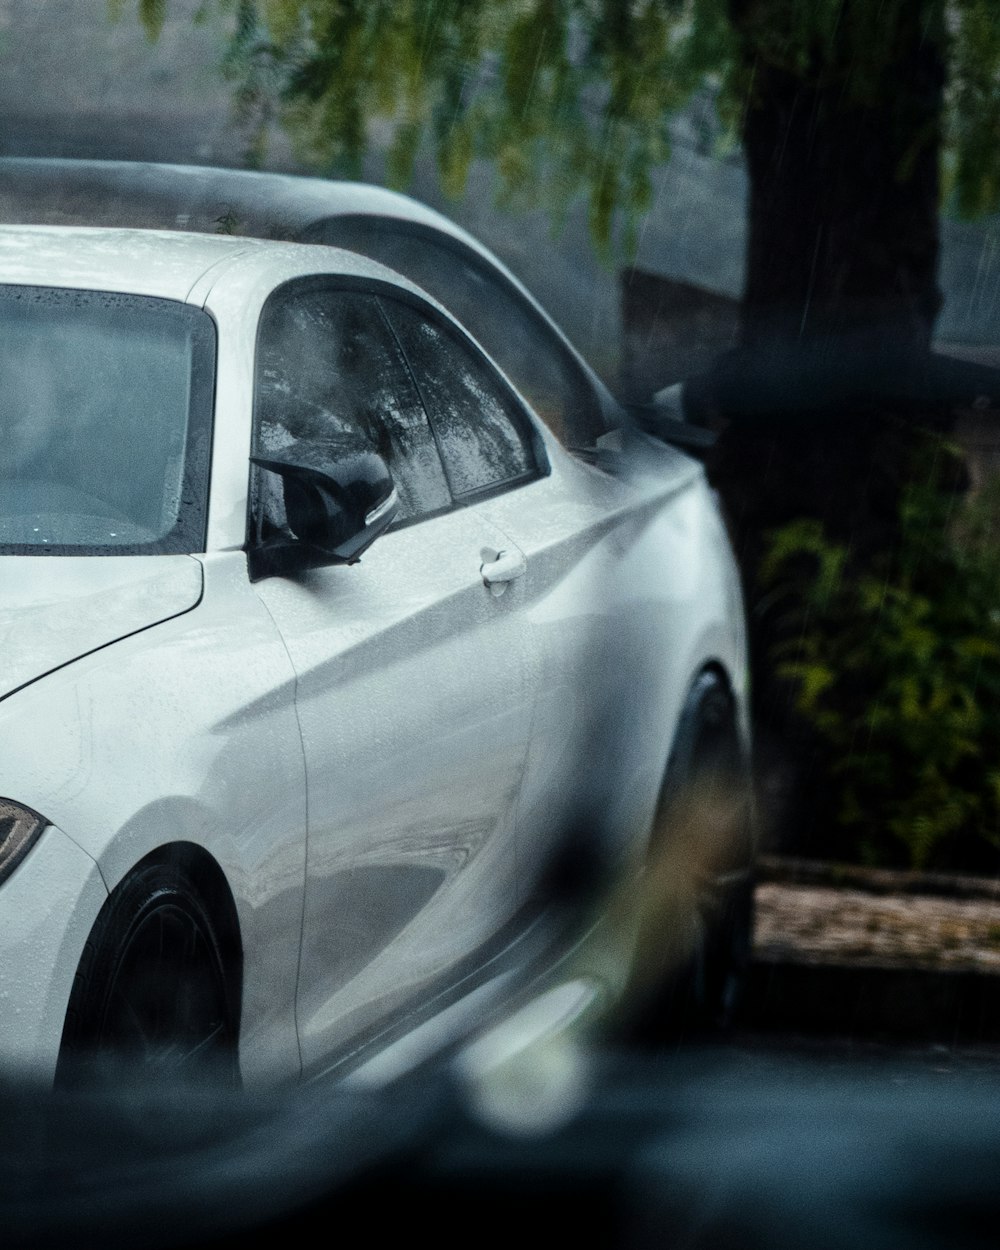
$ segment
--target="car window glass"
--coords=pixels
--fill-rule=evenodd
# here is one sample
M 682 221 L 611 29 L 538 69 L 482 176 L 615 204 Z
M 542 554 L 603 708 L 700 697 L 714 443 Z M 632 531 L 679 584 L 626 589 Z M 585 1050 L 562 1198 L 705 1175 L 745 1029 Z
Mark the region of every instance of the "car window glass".
M 453 495 L 458 498 L 524 480 L 537 473 L 529 428 L 514 399 L 490 365 L 473 347 L 414 307 L 395 301 L 384 301 L 387 314 L 398 335 L 422 397 L 435 434 Z
M 494 271 L 480 258 L 457 243 L 388 219 L 330 218 L 313 229 L 310 241 L 333 243 L 366 254 L 403 274 L 432 295 L 456 317 L 496 361 L 550 429 L 568 446 L 589 446 L 606 428 L 599 400 L 589 380 L 544 319 L 500 273 Z
M 286 457 L 317 467 L 362 451 L 377 451 L 390 466 L 400 499 L 399 520 L 409 520 L 450 507 L 451 498 L 431 429 L 397 342 L 373 296 L 315 287 L 281 292 L 266 306 L 260 326 L 256 371 L 256 454 Z
M 2 286 L 0 295 L 0 549 L 12 554 L 100 552 L 108 554 L 193 552 L 203 549 L 215 357 L 215 326 L 204 312 L 173 301 L 122 294 L 25 286 Z

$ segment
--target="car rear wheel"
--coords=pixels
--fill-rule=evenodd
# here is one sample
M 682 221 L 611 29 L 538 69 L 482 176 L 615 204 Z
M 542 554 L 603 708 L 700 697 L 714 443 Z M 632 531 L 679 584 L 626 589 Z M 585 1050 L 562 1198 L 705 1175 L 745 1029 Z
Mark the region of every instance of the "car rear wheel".
M 207 904 L 190 874 L 179 864 L 153 863 L 137 868 L 110 897 L 100 915 L 82 956 L 67 1010 L 56 1080 L 63 1085 L 88 1080 L 180 1081 L 213 1080 L 234 1088 L 238 1083 L 237 1020 L 222 940 Z
M 638 946 L 636 1006 L 628 1030 L 629 1040 L 645 1045 L 657 1045 L 687 1037 L 703 1037 L 729 1028 L 738 1014 L 747 978 L 753 929 L 752 808 L 749 765 L 739 733 L 734 702 L 721 674 L 709 669 L 698 677 L 686 701 L 666 771 L 648 854 L 646 914 Z

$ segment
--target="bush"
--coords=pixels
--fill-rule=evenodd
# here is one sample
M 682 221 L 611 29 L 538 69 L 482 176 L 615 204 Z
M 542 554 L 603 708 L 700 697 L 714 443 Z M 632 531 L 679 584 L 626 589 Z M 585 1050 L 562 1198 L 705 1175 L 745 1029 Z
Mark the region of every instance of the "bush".
M 830 541 L 820 521 L 802 518 L 769 533 L 759 572 L 762 609 L 771 615 L 769 659 L 779 678 L 790 684 L 797 710 L 827 749 L 827 770 L 837 818 L 863 862 L 945 867 L 993 864 L 1000 835 L 1000 479 L 993 480 L 971 497 L 960 497 L 942 486 L 957 453 L 929 436 L 919 444 L 911 477 L 901 493 L 896 537 L 891 546 L 859 556 L 847 545 Z

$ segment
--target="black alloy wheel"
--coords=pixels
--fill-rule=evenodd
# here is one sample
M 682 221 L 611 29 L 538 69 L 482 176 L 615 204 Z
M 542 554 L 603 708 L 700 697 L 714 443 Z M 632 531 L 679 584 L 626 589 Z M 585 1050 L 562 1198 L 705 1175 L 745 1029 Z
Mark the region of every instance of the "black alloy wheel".
M 210 1081 L 234 1089 L 239 1083 L 235 998 L 218 929 L 200 891 L 181 865 L 154 862 L 138 868 L 114 891 L 99 916 L 81 958 L 67 1010 L 56 1080 L 61 1085 L 95 1081 L 150 1083 Z

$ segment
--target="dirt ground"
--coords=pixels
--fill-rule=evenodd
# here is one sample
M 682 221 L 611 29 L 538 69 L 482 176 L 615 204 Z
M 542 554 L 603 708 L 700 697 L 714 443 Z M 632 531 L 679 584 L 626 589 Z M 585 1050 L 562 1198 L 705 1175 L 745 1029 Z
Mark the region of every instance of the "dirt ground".
M 902 893 L 884 894 L 826 886 L 763 882 L 756 889 L 755 956 L 760 959 L 977 970 L 1000 973 L 1000 900 L 952 898 Z

